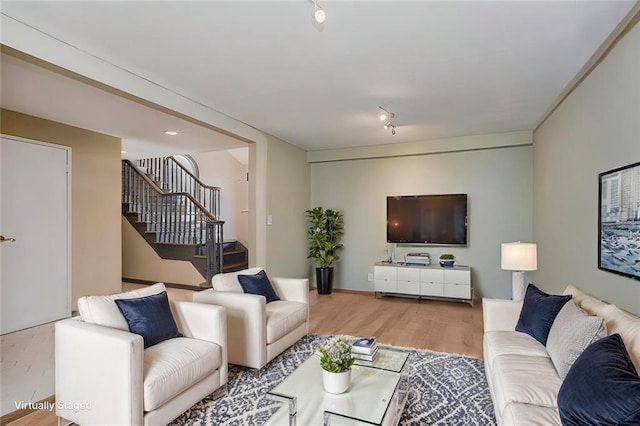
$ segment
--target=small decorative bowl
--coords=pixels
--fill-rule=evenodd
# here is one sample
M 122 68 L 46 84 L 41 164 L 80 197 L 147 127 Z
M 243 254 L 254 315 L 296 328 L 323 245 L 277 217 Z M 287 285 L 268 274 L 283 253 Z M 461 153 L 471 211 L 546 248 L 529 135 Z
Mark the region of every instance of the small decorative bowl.
M 451 259 L 444 259 L 446 260 L 439 259 L 439 262 L 440 266 L 445 267 L 453 267 L 455 262 L 455 260 Z

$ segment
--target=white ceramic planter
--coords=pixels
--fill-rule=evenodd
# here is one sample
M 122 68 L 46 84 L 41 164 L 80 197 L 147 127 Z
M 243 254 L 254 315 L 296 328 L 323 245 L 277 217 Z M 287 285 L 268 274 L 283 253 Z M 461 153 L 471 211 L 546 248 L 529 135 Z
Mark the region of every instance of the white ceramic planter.
M 351 379 L 351 370 L 345 372 L 339 373 L 333 373 L 322 369 L 323 379 L 323 386 L 326 392 L 333 394 L 341 394 L 345 392 L 349 388 Z

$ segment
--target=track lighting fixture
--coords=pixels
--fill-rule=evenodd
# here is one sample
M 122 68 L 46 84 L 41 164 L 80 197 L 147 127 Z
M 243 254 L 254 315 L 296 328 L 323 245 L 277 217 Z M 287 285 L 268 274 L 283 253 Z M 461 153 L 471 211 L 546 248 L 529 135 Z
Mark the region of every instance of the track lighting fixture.
M 379 119 L 384 122 L 383 128 L 387 129 L 391 128 L 391 135 L 394 136 L 396 135 L 395 125 L 392 124 L 392 120 L 395 118 L 395 114 L 387 110 L 381 106 L 378 106 L 379 112 Z
M 390 112 L 381 106 L 378 106 L 379 111 L 380 109 L 379 116 L 380 121 L 388 121 L 394 118 L 395 114 L 391 112 Z
M 313 18 L 316 22 L 320 24 L 324 23 L 326 18 L 326 14 L 323 8 L 318 5 L 315 0 L 311 0 L 314 5 Z

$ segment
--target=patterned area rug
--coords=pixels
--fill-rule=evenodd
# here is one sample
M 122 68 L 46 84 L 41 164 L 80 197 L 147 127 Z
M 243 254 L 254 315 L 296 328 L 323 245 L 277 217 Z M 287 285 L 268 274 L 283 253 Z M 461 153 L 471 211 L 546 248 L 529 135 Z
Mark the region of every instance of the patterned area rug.
M 400 424 L 405 425 L 496 425 L 492 402 L 485 376 L 482 360 L 464 356 L 417 350 L 407 350 L 410 354 L 409 362 L 414 366 L 410 380 L 410 391 Z M 267 398 L 266 392 L 278 384 L 304 361 L 314 354 L 317 347 L 325 342 L 331 336 L 308 335 L 258 371 L 229 364 L 229 377 L 227 391 L 211 395 L 198 403 L 174 421 L 171 425 L 231 425 L 236 426 L 261 425 L 281 406 Z

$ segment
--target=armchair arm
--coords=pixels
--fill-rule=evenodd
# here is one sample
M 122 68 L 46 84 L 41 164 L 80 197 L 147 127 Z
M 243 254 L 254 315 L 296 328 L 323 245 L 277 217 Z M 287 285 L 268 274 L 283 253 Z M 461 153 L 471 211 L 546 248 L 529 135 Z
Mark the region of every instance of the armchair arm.
M 224 307 L 206 304 L 183 301 L 172 301 L 171 306 L 172 312 L 180 332 L 186 337 L 207 341 L 215 343 L 221 347 L 222 358 L 222 362 L 220 370 L 222 384 L 227 382 L 228 363 L 227 356 L 227 332 L 226 311 Z
M 309 279 L 280 278 L 276 277 L 271 279 L 277 293 L 283 300 L 300 302 L 309 305 Z
M 100 424 L 109 425 L 118 424 L 143 425 L 143 338 L 139 335 L 117 329 L 86 323 L 78 319 L 68 319 L 55 323 L 55 373 L 56 415 L 80 424 Z
M 483 316 L 484 332 L 493 331 L 514 331 L 519 319 L 521 308 L 522 310 L 523 301 L 519 301 L 500 299 L 483 298 Z
M 266 301 L 263 296 L 241 293 L 209 290 L 193 293 L 193 302 L 217 305 L 226 308 L 227 320 L 228 362 L 255 368 L 259 368 L 266 363 Z
M 226 346 L 226 312 L 225 307 L 185 301 L 171 301 L 171 309 L 179 330 L 182 334 L 186 337 L 213 342 L 221 346 Z

